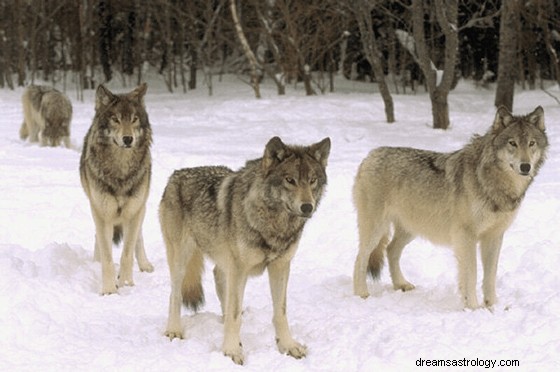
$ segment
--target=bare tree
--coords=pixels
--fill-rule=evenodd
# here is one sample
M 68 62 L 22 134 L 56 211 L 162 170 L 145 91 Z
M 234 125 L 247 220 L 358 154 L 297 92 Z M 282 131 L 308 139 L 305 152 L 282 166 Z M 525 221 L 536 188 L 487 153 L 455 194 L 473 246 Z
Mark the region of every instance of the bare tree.
M 236 0 L 230 0 L 230 9 L 232 18 L 235 28 L 236 34 L 241 44 L 244 53 L 249 63 L 251 71 L 250 73 L 251 77 L 251 85 L 254 91 L 256 98 L 261 99 L 260 88 L 260 79 L 261 77 L 259 64 L 255 55 L 251 48 L 245 35 L 242 28 L 237 11 Z
M 261 29 L 262 44 L 262 49 L 261 53 L 257 53 L 257 57 L 266 74 L 273 80 L 276 85 L 278 95 L 284 95 L 286 86 L 286 72 L 284 69 L 285 65 L 280 62 L 283 60 L 281 49 L 277 41 L 277 37 L 279 20 L 275 19 L 273 13 L 272 5 L 269 1 L 253 0 L 252 3 L 255 9 Z M 272 54 L 269 58 L 268 53 Z M 272 61 L 268 60 L 271 56 Z
M 413 33 L 419 64 L 425 78 L 432 105 L 433 127 L 437 129 L 447 129 L 450 123 L 449 118 L 448 95 L 454 83 L 458 48 L 458 27 L 457 23 L 458 9 L 457 0 L 412 0 Z M 443 71 L 438 70 L 431 57 L 432 51 L 426 42 L 425 21 L 425 15 L 427 10 L 435 14 L 436 22 L 444 37 L 444 63 Z
M 495 106 L 498 107 L 502 105 L 512 112 L 515 81 L 515 77 L 518 70 L 516 66 L 518 60 L 517 55 L 518 42 L 517 35 L 519 20 L 520 8 L 520 0 L 510 0 L 506 1 L 502 1 L 500 25 L 499 56 L 499 61 Z
M 385 78 L 382 61 L 382 55 L 379 48 L 377 39 L 373 28 L 371 11 L 378 1 L 364 0 L 355 0 L 352 4 L 352 10 L 357 21 L 359 27 L 364 55 L 372 67 L 374 72 L 385 107 L 386 121 L 391 124 L 395 121 L 394 112 L 394 106 L 391 94 Z

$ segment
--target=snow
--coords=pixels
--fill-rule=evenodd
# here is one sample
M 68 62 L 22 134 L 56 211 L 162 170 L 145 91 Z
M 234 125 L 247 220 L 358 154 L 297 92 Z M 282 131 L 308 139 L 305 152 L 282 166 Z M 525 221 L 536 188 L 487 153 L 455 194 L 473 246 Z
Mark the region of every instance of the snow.
M 22 90 L 0 90 L 0 308 L 0 370 L 57 371 L 94 370 L 157 371 L 161 370 L 330 371 L 413 370 L 433 359 L 483 364 L 503 360 L 519 360 L 521 370 L 557 370 L 560 347 L 560 298 L 558 294 L 560 233 L 557 226 L 560 218 L 559 136 L 560 106 L 541 90 L 516 92 L 515 113 L 525 114 L 542 104 L 551 144 L 549 158 L 527 194 L 517 218 L 505 236 L 497 277 L 498 303 L 493 310 L 464 311 L 458 294 L 455 263 L 451 251 L 417 239 L 403 252 L 403 272 L 418 288 L 406 293 L 393 291 L 386 268 L 377 284 L 368 279 L 371 296 L 365 300 L 352 295 L 352 273 L 358 242 L 351 188 L 358 165 L 372 148 L 382 145 L 407 146 L 444 151 L 456 150 L 466 143 L 472 134 L 485 132 L 495 116 L 494 91 L 475 88 L 472 82 L 463 82 L 449 95 L 452 129 L 445 131 L 431 129 L 431 108 L 427 94 L 393 95 L 397 123 L 385 124 L 383 102 L 370 84 L 339 81 L 337 93 L 305 98 L 302 87 L 289 87 L 287 96 L 277 97 L 273 84 L 262 85 L 263 99 L 256 101 L 249 86 L 230 76 L 214 83 L 214 97 L 208 97 L 205 89 L 171 95 L 156 78 L 149 86 L 146 102 L 154 132 L 152 185 L 143 228 L 148 257 L 156 268 L 152 274 L 134 269 L 135 287 L 120 288 L 118 295 L 100 296 L 100 264 L 93 261 L 94 228 L 88 203 L 79 183 L 78 165 L 82 141 L 93 116 L 93 92 L 87 90 L 83 103 L 76 100 L 76 91 L 68 91 L 74 106 L 72 140 L 75 149 L 45 148 L 19 141 L 18 132 L 22 117 L 20 98 Z M 246 289 L 241 335 L 246 357 L 244 367 L 237 366 L 220 352 L 223 334 L 219 303 L 215 294 L 210 262 L 203 278 L 207 303 L 198 314 L 183 309 L 184 340 L 169 341 L 164 335 L 170 287 L 166 257 L 157 215 L 158 204 L 167 179 L 174 169 L 191 166 L 221 164 L 238 169 L 248 159 L 260 157 L 268 139 L 277 134 L 287 143 L 310 144 L 330 135 L 332 148 L 328 169 L 329 185 L 319 209 L 307 225 L 293 264 L 288 289 L 288 317 L 294 337 L 309 347 L 308 357 L 299 361 L 279 353 L 275 346 L 270 295 L 267 275 L 250 279 Z M 111 89 L 122 92 L 131 89 L 112 84 Z M 558 97 L 558 87 L 549 88 Z M 121 249 L 115 248 L 116 263 Z

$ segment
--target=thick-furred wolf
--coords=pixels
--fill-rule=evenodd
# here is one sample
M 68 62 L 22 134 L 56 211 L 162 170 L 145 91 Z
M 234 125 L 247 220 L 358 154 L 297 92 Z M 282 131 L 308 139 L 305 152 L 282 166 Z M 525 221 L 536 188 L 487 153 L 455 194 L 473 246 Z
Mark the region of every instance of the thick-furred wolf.
M 68 148 L 70 147 L 70 125 L 72 117 L 72 106 L 70 101 L 65 94 L 51 87 L 44 86 L 30 85 L 24 92 L 22 96 L 22 100 L 24 119 L 20 129 L 20 137 L 23 141 L 28 138 L 30 142 L 39 142 L 43 146 L 57 146 L 61 144 Z
M 355 180 L 353 193 L 357 214 L 359 237 L 359 249 L 354 270 L 354 293 L 364 298 L 369 295 L 366 280 L 367 270 L 377 279 L 383 264 L 385 249 L 394 288 L 406 291 L 415 287 L 403 277 L 399 263 L 403 248 L 418 235 L 434 243 L 453 247 L 458 264 L 459 289 L 466 307 L 473 309 L 479 307 L 476 293 L 477 273 L 477 246 L 479 242 L 483 273 L 484 306 L 491 307 L 497 302 L 495 286 L 498 259 L 504 233 L 513 221 L 528 188 L 544 162 L 548 145 L 545 129 L 543 109 L 539 106 L 527 116 L 513 116 L 504 106 L 498 109 L 492 126 L 484 136 L 475 135 L 463 149 L 450 153 L 440 153 L 415 149 L 382 147 L 374 150 L 362 161 Z M 391 224 L 393 228 L 393 239 L 387 245 Z
M 245 286 L 249 276 L 262 274 L 264 270 L 268 270 L 273 306 L 273 319 L 279 351 L 300 359 L 306 355 L 306 347 L 293 339 L 288 324 L 286 313 L 286 294 L 291 259 L 295 255 L 304 225 L 317 208 L 327 181 L 326 169 L 330 148 L 330 139 L 326 138 L 315 144 L 306 147 L 285 145 L 279 137 L 274 137 L 267 144 L 262 158 L 250 161 L 238 172 L 222 166 L 190 168 L 175 171 L 169 179 L 160 204 L 160 221 L 166 248 L 171 277 L 171 289 L 168 324 L 165 334 L 171 339 L 184 337 L 181 321 L 181 302 L 195 310 L 204 302 L 201 279 L 205 254 L 215 262 L 214 274 L 217 293 L 221 304 L 224 321 L 223 353 L 238 364 L 243 364 L 244 357 L 240 339 L 241 314 Z
M 142 234 L 142 224 L 145 213 L 145 206 L 149 191 L 151 172 L 151 160 L 150 147 L 152 140 L 152 133 L 144 102 L 147 85 L 144 83 L 128 94 L 114 94 L 101 84 L 96 92 L 95 114 L 92 125 L 85 137 L 80 162 L 80 177 L 83 188 L 89 199 L 95 227 L 95 258 L 101 261 L 102 271 L 102 294 L 111 294 L 116 292 L 118 286 L 133 285 L 132 267 L 133 263 L 133 252 L 135 251 L 140 271 L 153 272 L 153 267 L 146 257 Z M 117 244 L 122 236 L 124 241 L 117 283 L 112 255 L 112 240 Z

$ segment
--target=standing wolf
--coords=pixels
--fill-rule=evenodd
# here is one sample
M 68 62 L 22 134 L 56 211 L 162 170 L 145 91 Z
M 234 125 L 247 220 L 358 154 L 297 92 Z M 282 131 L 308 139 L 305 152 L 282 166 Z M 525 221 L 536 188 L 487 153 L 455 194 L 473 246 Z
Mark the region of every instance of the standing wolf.
M 403 248 L 418 235 L 436 244 L 452 246 L 458 263 L 459 288 L 467 308 L 478 308 L 476 292 L 476 247 L 479 242 L 484 275 L 483 282 L 484 303 L 488 308 L 496 303 L 495 285 L 497 266 L 503 235 L 514 219 L 527 189 L 537 174 L 545 159 L 548 142 L 545 130 L 543 109 L 539 106 L 527 116 L 514 116 L 503 107 L 498 109 L 493 125 L 484 136 L 476 136 L 461 150 L 451 153 L 440 153 L 407 148 L 393 148 L 383 147 L 372 151 L 361 163 L 356 178 L 353 191 L 357 211 L 360 246 L 354 269 L 354 294 L 367 298 L 366 273 L 367 269 L 376 279 L 382 267 L 385 248 L 387 252 L 390 272 L 394 288 L 406 291 L 415 287 L 403 277 L 399 263 Z M 394 230 L 391 242 L 386 245 L 391 224 Z
M 70 124 L 72 117 L 72 106 L 70 101 L 65 94 L 51 87 L 32 85 L 27 88 L 22 96 L 22 100 L 24 120 L 20 129 L 20 137 L 23 141 L 29 137 L 30 142 L 39 142 L 43 146 L 57 146 L 62 142 L 68 149 L 70 146 Z
M 200 277 L 203 271 L 203 253 L 215 262 L 214 274 L 217 293 L 221 303 L 224 320 L 224 333 L 223 352 L 238 364 L 243 364 L 243 354 L 240 338 L 241 315 L 244 291 L 248 276 L 261 274 L 264 270 L 268 270 L 273 306 L 273 321 L 279 351 L 300 359 L 306 355 L 306 347 L 293 339 L 288 324 L 286 314 L 286 293 L 291 259 L 295 255 L 304 225 L 316 210 L 327 181 L 326 169 L 330 146 L 330 138 L 307 147 L 285 145 L 277 136 L 267 143 L 263 158 L 246 162 L 245 167 L 236 172 L 221 166 L 190 168 L 175 171 L 167 184 L 160 205 L 160 219 L 171 276 L 171 289 L 168 324 L 166 334 L 170 338 L 182 338 L 181 302 L 195 310 L 205 301 Z
M 149 191 L 151 172 L 151 160 L 150 147 L 152 140 L 152 132 L 143 100 L 148 86 L 144 83 L 128 94 L 115 95 L 102 85 L 98 87 L 96 94 L 95 114 L 92 125 L 85 137 L 80 162 L 80 174 L 82 186 L 89 199 L 96 230 L 95 249 L 95 258 L 101 260 L 102 272 L 102 294 L 116 293 L 118 286 L 133 285 L 132 267 L 133 263 L 133 251 L 135 250 L 140 270 L 150 272 L 154 269 L 146 257 L 142 234 L 142 224 L 145 213 L 145 206 Z M 118 282 L 116 281 L 112 255 L 112 247 L 111 238 L 117 244 L 120 240 L 124 234 L 124 245 L 121 258 Z

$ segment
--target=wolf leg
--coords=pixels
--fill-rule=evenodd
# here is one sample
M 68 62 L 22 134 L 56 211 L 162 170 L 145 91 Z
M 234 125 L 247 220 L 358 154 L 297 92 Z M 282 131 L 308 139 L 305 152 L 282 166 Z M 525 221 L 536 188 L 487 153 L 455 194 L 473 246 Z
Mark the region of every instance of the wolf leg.
M 389 265 L 389 269 L 394 289 L 399 290 L 406 291 L 414 289 L 414 285 L 407 281 L 402 273 L 400 265 L 400 260 L 404 247 L 414 239 L 414 236 L 402 228 L 399 224 L 395 224 L 395 230 L 392 241 L 390 243 L 387 247 L 387 256 Z
M 123 224 L 123 238 L 124 236 L 123 250 L 121 255 L 120 266 L 118 281 L 118 286 L 134 286 L 133 277 L 133 268 L 134 252 L 137 245 L 138 237 L 141 231 L 141 227 L 145 212 L 145 207 L 142 207 L 137 214 L 124 223 Z
M 33 119 L 32 119 L 28 122 L 29 136 L 29 141 L 32 142 L 39 142 L 39 137 L 40 129 L 38 123 Z
M 25 120 L 24 120 L 20 128 L 19 135 L 20 135 L 20 139 L 24 140 L 28 138 L 29 134 L 29 132 L 27 124 Z
M 135 253 L 137 261 L 140 271 L 145 272 L 149 272 L 149 273 L 153 272 L 154 268 L 147 258 L 147 256 L 145 252 L 143 236 L 142 231 L 142 227 L 140 227 L 135 248 Z
M 223 271 L 216 265 L 214 268 L 213 273 L 214 275 L 216 292 L 220 302 L 222 311 L 222 317 L 225 313 L 225 300 L 224 296 L 225 286 L 225 279 Z
M 472 238 L 473 234 L 466 231 L 462 231 L 453 243 L 456 258 L 458 263 L 458 269 L 459 289 L 464 301 L 465 307 L 470 309 L 474 309 L 478 308 L 478 302 L 476 294 L 477 268 L 476 255 L 476 241 Z
M 503 239 L 503 234 L 496 236 L 483 237 L 480 243 L 481 257 L 483 269 L 483 283 L 484 305 L 487 307 L 492 307 L 496 301 L 496 278 L 498 261 Z
M 94 251 L 94 261 L 99 262 L 101 262 L 100 251 L 98 237 L 96 232 L 95 238 Z
M 231 258 L 227 269 L 223 272 L 226 274 L 225 297 L 224 328 L 224 332 L 223 351 L 224 355 L 229 356 L 236 364 L 243 365 L 244 359 L 242 345 L 240 339 L 241 318 L 242 312 L 242 305 L 247 278 L 247 274 L 241 269 L 234 266 L 239 265 Z
M 271 262 L 268 267 L 269 281 L 273 304 L 273 324 L 275 328 L 277 346 L 280 352 L 287 354 L 297 359 L 305 357 L 307 353 L 307 347 L 294 340 L 290 331 L 286 313 L 287 307 L 287 301 L 286 297 L 288 280 L 290 271 L 290 261 L 279 260 Z
M 385 229 L 378 227 L 364 226 L 363 224 L 359 224 L 359 251 L 355 262 L 353 278 L 353 282 L 354 294 L 363 298 L 367 298 L 369 294 L 366 281 L 369 258 L 374 249 L 378 246 L 378 244 L 383 237 L 385 232 Z
M 96 228 L 96 239 L 95 237 L 96 244 L 97 256 L 101 262 L 102 272 L 102 287 L 101 294 L 105 295 L 108 294 L 112 294 L 117 292 L 115 273 L 115 269 L 112 256 L 112 247 L 113 225 L 109 223 L 107 223 L 97 215 L 94 208 L 92 208 L 94 221 Z
M 62 142 L 66 148 L 70 149 L 71 147 L 71 143 L 70 136 L 65 136 L 62 138 Z
M 164 236 L 167 248 L 171 283 L 171 290 L 169 304 L 168 320 L 165 335 L 171 339 L 176 338 L 183 338 L 183 332 L 181 322 L 181 305 L 183 300 L 182 295 L 182 286 L 187 267 L 187 263 L 193 253 L 193 243 L 188 237 L 185 243 L 175 241 L 169 237 Z

